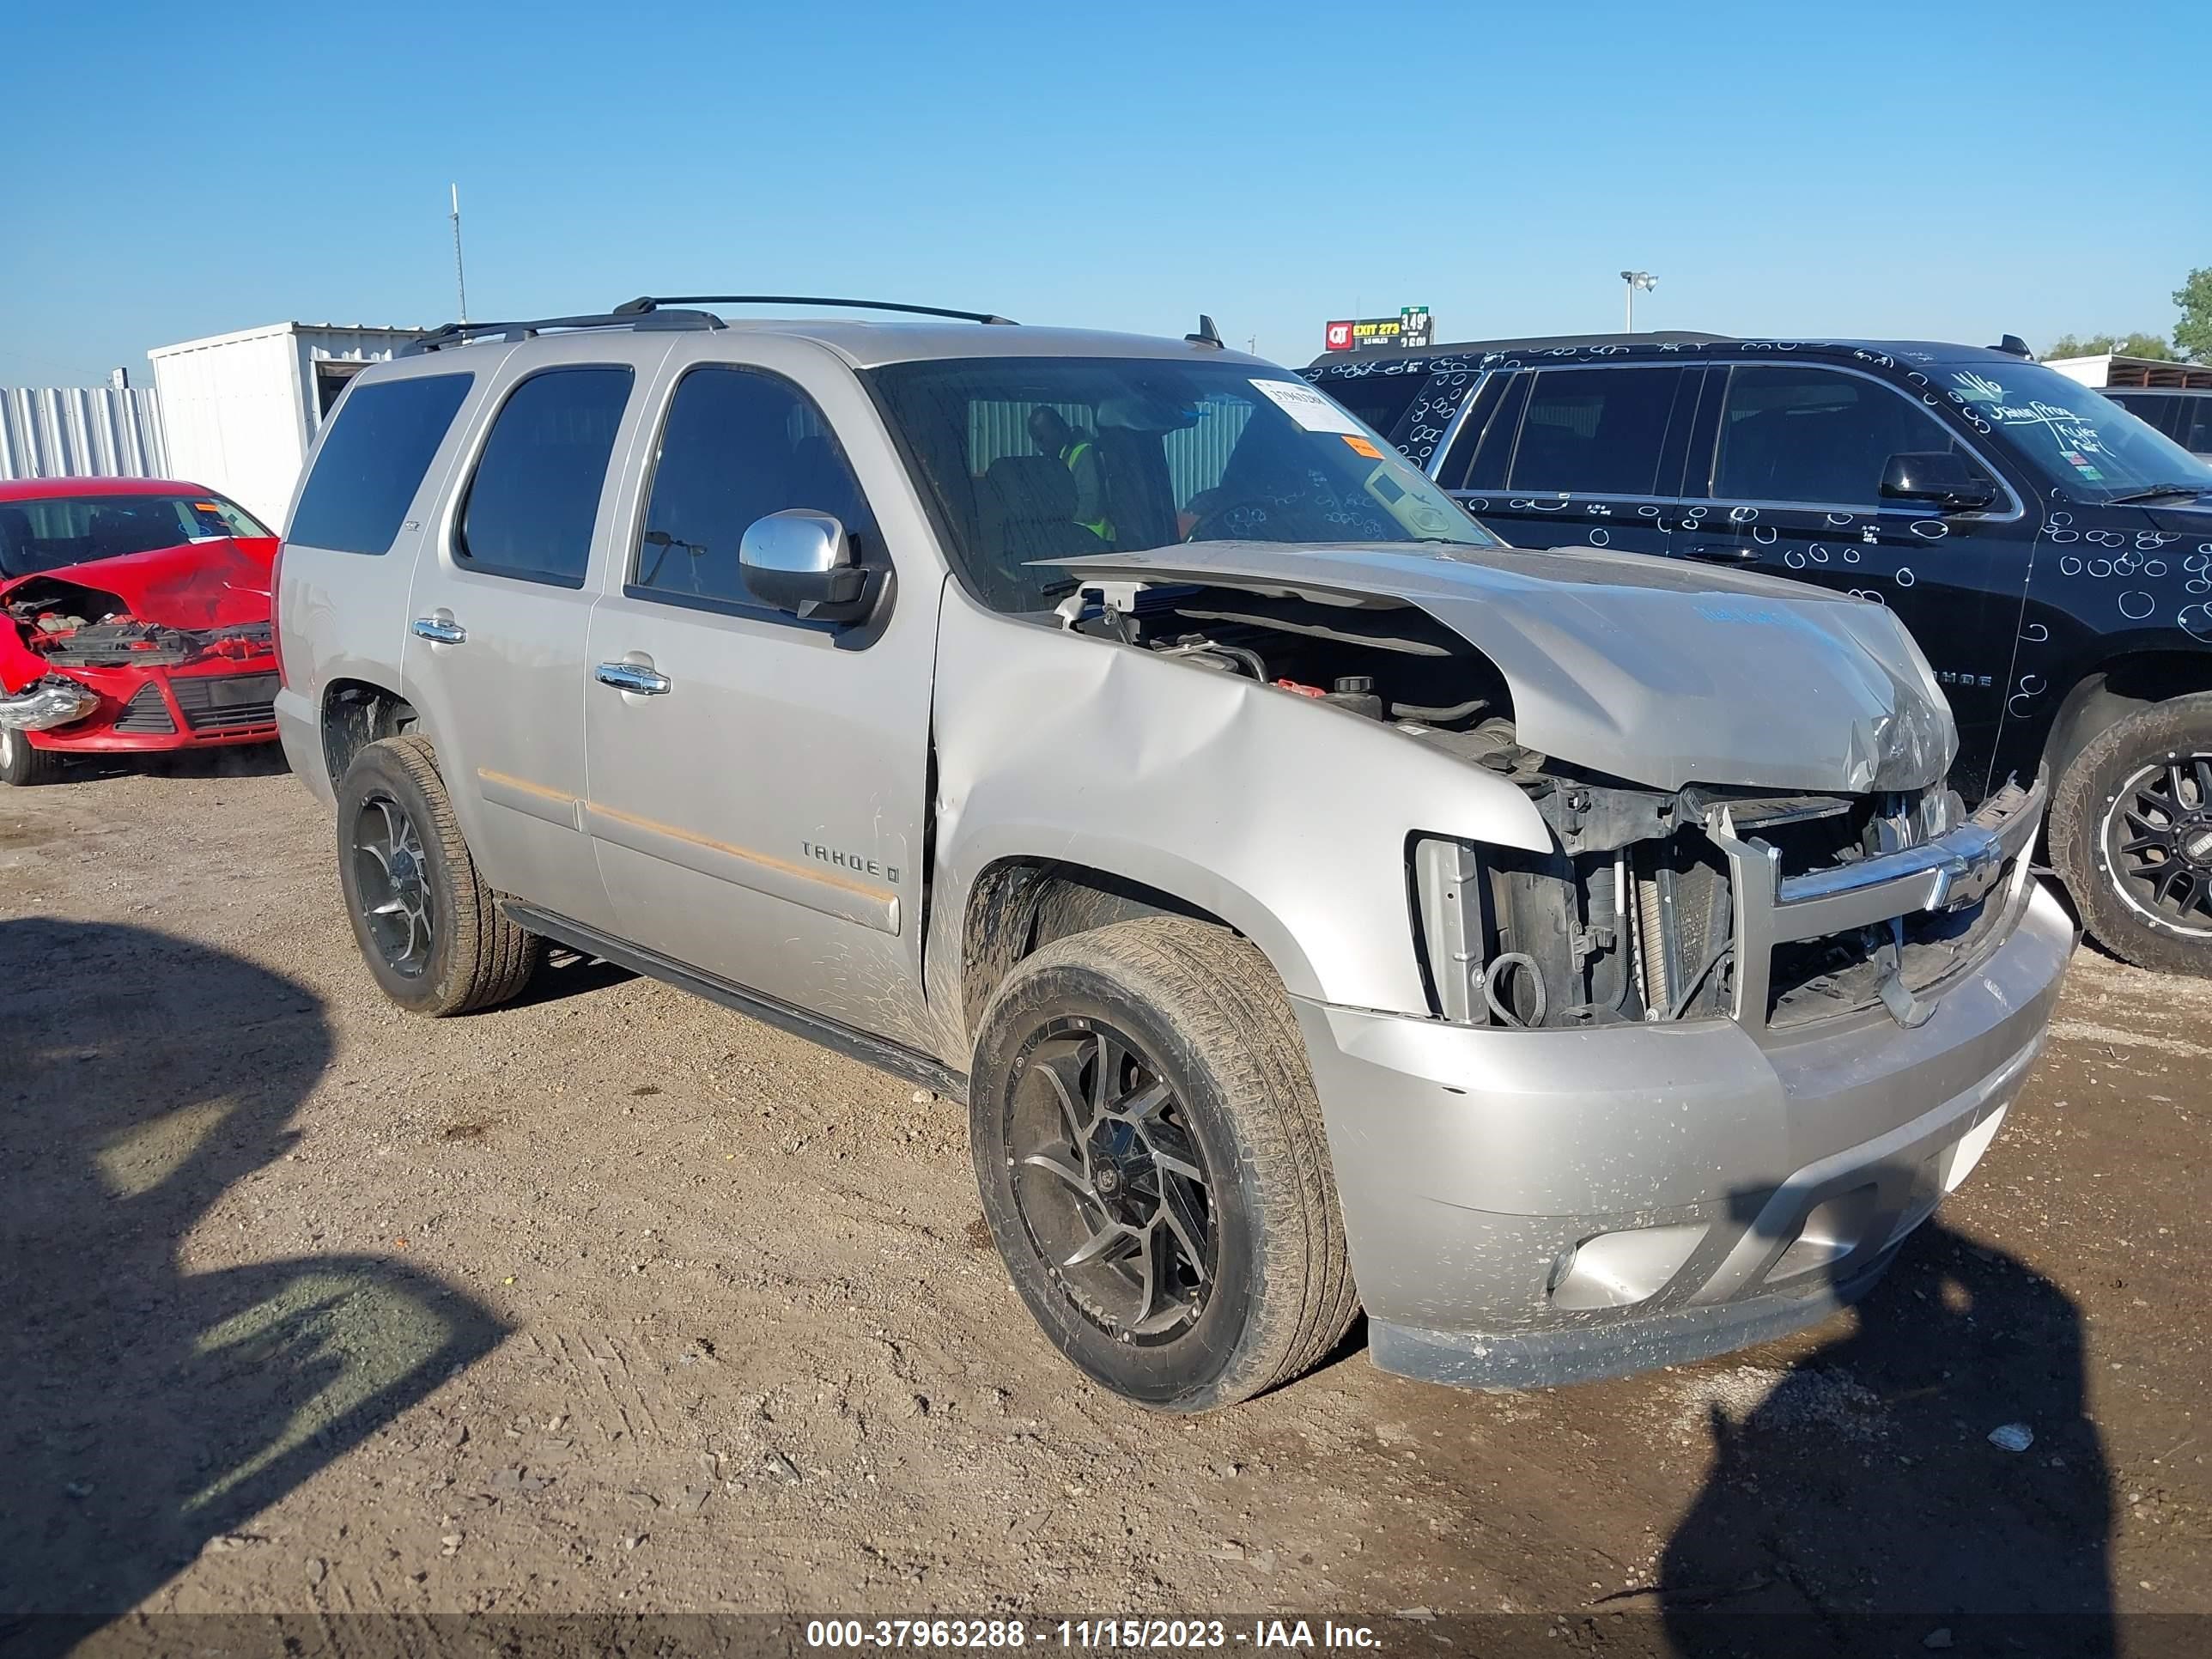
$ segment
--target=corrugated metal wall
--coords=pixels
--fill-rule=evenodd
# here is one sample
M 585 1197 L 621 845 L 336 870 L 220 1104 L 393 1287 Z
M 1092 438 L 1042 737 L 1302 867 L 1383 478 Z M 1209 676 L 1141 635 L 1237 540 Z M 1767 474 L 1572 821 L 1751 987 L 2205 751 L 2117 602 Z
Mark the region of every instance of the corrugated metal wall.
M 1231 398 L 1207 400 L 1195 426 L 1164 434 L 1164 449 L 1177 506 L 1186 506 L 1194 494 L 1218 483 L 1228 459 L 1252 412 L 1249 404 Z M 969 404 L 969 464 L 972 473 L 979 478 L 994 461 L 1006 455 L 1024 455 L 1036 453 L 1025 425 L 1036 403 L 979 400 Z M 1073 428 L 1085 431 L 1092 426 L 1095 414 L 1088 404 L 1052 404 Z
M 82 476 L 166 477 L 168 465 L 157 394 L 153 388 L 76 387 L 73 388 L 0 388 L 0 479 Z

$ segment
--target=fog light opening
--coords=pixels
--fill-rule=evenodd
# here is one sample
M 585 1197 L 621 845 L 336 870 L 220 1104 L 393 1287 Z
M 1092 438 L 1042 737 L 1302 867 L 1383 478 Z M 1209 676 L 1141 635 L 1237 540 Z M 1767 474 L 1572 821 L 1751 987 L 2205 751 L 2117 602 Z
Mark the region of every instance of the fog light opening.
M 1562 1310 L 1593 1310 L 1630 1306 L 1646 1300 L 1672 1281 L 1707 1234 L 1708 1224 L 1698 1222 L 1626 1230 L 1597 1235 L 1561 1251 L 1553 1262 L 1548 1293 L 1553 1307 Z

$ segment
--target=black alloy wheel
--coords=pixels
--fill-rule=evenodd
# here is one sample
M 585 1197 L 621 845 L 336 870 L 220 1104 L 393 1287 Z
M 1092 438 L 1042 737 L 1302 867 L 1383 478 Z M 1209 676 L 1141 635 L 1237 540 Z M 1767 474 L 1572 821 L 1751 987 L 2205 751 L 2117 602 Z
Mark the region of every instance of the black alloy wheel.
M 1322 1115 L 1293 1011 L 1272 965 L 1249 941 L 1195 918 L 1137 916 L 1058 937 L 1024 957 L 998 986 L 981 1020 L 969 1073 L 970 1141 L 985 1220 L 1016 1291 L 1048 1339 L 1084 1374 L 1126 1401 L 1161 1410 L 1195 1413 L 1231 1404 L 1284 1383 L 1318 1364 L 1346 1333 L 1358 1306 Z M 1072 921 L 1083 905 L 1053 906 L 1050 918 Z
M 2053 793 L 2048 828 L 2051 859 L 2091 937 L 2115 955 L 2145 969 L 2212 977 L 2212 692 L 2200 692 L 2148 704 L 2111 722 L 2063 763 Z
M 2141 769 L 2120 786 L 2106 813 L 2104 827 L 2106 855 L 2123 899 L 2172 928 L 2212 936 L 2212 752 L 2178 756 Z
M 1130 1036 L 1087 1018 L 1053 1020 L 1036 1035 L 1007 1109 L 1006 1141 L 1016 1165 L 1012 1191 L 1022 1223 L 1039 1255 L 1086 1318 L 1105 1333 L 1139 1343 L 1167 1341 L 1200 1317 L 1218 1274 L 1213 1236 L 1218 1202 L 1205 1154 L 1170 1085 Z
M 428 739 L 411 734 L 369 743 L 353 757 L 337 787 L 337 856 L 343 903 L 365 963 L 385 995 L 409 1012 L 434 1018 L 489 1008 L 511 999 L 526 985 L 538 954 L 537 939 L 504 915 L 496 896 L 477 869 Z
M 354 824 L 351 850 L 362 925 L 395 975 L 416 980 L 428 969 L 434 944 L 435 918 L 434 901 L 425 870 L 422 837 L 406 808 L 387 791 L 376 788 L 367 794 Z

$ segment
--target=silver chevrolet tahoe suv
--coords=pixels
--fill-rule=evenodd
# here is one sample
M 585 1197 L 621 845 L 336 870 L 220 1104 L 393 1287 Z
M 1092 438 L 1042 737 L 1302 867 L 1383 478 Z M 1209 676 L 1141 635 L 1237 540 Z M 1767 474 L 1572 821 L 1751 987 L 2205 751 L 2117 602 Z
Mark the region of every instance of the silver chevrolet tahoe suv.
M 1181 342 L 1006 325 L 1000 318 L 727 321 L 718 295 L 534 323 L 452 325 L 355 379 L 314 450 L 280 559 L 278 719 L 293 768 L 335 811 L 343 894 L 369 970 L 394 1002 L 428 1016 L 485 1010 L 518 993 L 550 944 L 661 978 L 968 1103 L 981 1206 L 1016 1287 L 1049 1338 L 1091 1378 L 1146 1406 L 1194 1411 L 1245 1399 L 1320 1362 L 1364 1307 L 1375 1362 L 1406 1375 L 1492 1388 L 1550 1384 L 1708 1356 L 1806 1326 L 1861 1292 L 1986 1150 L 2039 1046 L 2075 936 L 2028 866 L 2040 781 L 2007 787 L 1969 817 L 1943 785 L 1955 732 L 1929 665 L 1884 608 L 1803 586 L 1637 556 L 1501 547 L 1369 429 L 1287 371 L 1224 349 L 1210 323 Z

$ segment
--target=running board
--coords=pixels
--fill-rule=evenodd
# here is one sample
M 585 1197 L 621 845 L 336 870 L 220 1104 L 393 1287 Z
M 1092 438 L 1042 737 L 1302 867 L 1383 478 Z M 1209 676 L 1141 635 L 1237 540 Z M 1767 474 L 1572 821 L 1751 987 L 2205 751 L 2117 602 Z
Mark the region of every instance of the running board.
M 937 1060 L 890 1040 L 688 967 L 573 921 L 501 896 L 498 902 L 503 913 L 517 925 L 584 954 L 664 982 L 799 1036 L 958 1103 L 966 1104 L 968 1079 Z

